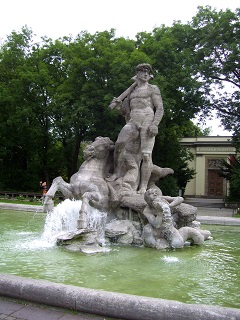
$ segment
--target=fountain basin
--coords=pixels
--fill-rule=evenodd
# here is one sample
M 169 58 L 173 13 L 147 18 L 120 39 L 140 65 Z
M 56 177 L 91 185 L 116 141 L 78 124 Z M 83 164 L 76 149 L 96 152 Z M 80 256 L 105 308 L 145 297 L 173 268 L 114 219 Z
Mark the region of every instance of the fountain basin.
M 206 242 L 201 246 L 189 246 L 180 250 L 164 251 L 141 247 L 116 246 L 112 245 L 109 252 L 87 255 L 80 252 L 71 252 L 62 247 L 50 244 L 41 240 L 46 214 L 14 211 L 8 210 L 1 210 L 0 221 L 1 225 L 0 246 L 0 272 L 5 274 L 16 275 L 34 279 L 43 279 L 57 283 L 101 290 L 112 291 L 134 295 L 173 300 L 191 304 L 203 304 L 237 308 L 240 307 L 238 293 L 240 288 L 239 251 L 240 244 L 239 233 L 239 227 L 219 226 L 207 226 L 206 229 L 210 229 L 214 239 Z

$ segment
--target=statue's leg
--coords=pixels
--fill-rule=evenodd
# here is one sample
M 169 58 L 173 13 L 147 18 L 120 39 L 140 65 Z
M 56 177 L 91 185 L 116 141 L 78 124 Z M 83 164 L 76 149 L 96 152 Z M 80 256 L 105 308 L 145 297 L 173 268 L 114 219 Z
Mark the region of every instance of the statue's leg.
M 82 205 L 79 213 L 78 228 L 83 229 L 88 227 L 88 221 L 89 207 L 92 203 L 94 207 L 99 207 L 102 199 L 102 197 L 97 186 L 92 183 L 88 181 L 82 181 L 80 185 L 80 189 L 82 197 L 81 196 L 82 201 Z
M 134 123 L 127 123 L 122 129 L 119 134 L 117 140 L 115 144 L 114 155 L 114 174 L 110 177 L 105 180 L 110 181 L 114 181 L 125 174 L 126 170 L 125 165 L 125 159 L 126 155 L 125 154 L 128 144 L 137 139 L 139 135 L 139 131 Z
M 86 195 L 82 197 L 82 205 L 79 213 L 78 226 L 79 229 L 86 229 L 88 226 L 87 214 L 89 206 L 89 200 L 87 194 Z
M 59 191 L 62 193 L 65 198 L 73 199 L 73 194 L 71 190 L 71 185 L 68 183 L 64 181 L 62 177 L 58 177 L 54 179 L 52 184 L 46 195 L 53 198 L 56 192 Z
M 127 153 L 125 161 L 126 169 L 126 173 L 123 178 L 122 186 L 124 189 L 131 190 L 135 190 L 136 192 L 137 186 L 138 174 L 139 170 L 139 166 L 134 158 L 134 157 Z
M 124 159 L 123 155 L 125 143 L 125 141 L 118 139 L 115 145 L 114 154 L 114 172 L 111 176 L 106 178 L 106 180 L 110 182 L 113 181 L 117 180 L 121 175 L 120 170 L 121 172 L 121 166 L 122 162 Z
M 142 161 L 140 173 L 140 177 L 141 177 L 139 189 L 138 193 L 143 194 L 146 192 L 149 180 L 150 180 L 151 173 L 153 169 L 152 156 L 152 152 L 155 142 L 155 136 L 150 135 L 149 132 L 149 127 L 152 123 L 154 116 L 153 112 L 145 115 L 142 123 L 142 127 L 140 132 L 141 144 L 141 153 Z
M 152 155 L 149 153 L 144 153 L 143 156 L 140 173 L 140 184 L 138 193 L 143 194 L 146 192 L 148 184 L 150 178 L 153 165 L 152 160 Z
M 53 209 L 54 205 L 53 199 L 55 195 L 56 192 L 59 191 L 62 193 L 65 198 L 73 199 L 73 195 L 71 191 L 71 186 L 70 184 L 65 182 L 62 177 L 58 177 L 54 179 L 50 188 L 47 192 L 44 200 L 43 207 L 43 211 L 46 212 L 50 211 Z

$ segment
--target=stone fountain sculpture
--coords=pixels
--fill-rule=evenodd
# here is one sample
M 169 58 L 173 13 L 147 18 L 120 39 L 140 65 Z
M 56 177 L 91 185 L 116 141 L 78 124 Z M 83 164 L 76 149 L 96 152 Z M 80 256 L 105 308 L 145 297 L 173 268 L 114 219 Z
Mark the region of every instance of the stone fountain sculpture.
M 84 149 L 84 163 L 80 166 L 79 171 L 72 176 L 68 184 L 60 177 L 55 178 L 45 197 L 44 208 L 45 212 L 53 209 L 53 199 L 56 192 L 60 190 L 65 198 L 82 200 L 82 205 L 79 213 L 78 230 L 65 235 L 58 239 L 60 243 L 70 243 L 69 248 L 74 247 L 84 251 L 87 246 L 94 246 L 97 252 L 104 242 L 99 240 L 98 230 L 89 230 L 90 206 L 107 213 L 106 223 L 104 231 L 106 241 L 124 244 L 144 245 L 158 249 L 175 248 L 182 248 L 186 240 L 190 240 L 194 244 L 200 244 L 210 236 L 210 231 L 201 230 L 199 223 L 195 221 L 198 209 L 183 202 L 183 198 L 177 197 L 164 196 L 155 183 L 166 176 L 175 172 L 170 168 L 162 168 L 152 164 L 152 152 L 155 141 L 155 137 L 158 133 L 158 126 L 163 116 L 164 110 L 160 91 L 157 86 L 148 83 L 152 76 L 152 67 L 148 64 L 144 63 L 137 66 L 133 84 L 117 98 L 114 98 L 109 107 L 117 109 L 125 117 L 126 123 L 122 129 L 115 144 L 107 137 L 98 137 Z

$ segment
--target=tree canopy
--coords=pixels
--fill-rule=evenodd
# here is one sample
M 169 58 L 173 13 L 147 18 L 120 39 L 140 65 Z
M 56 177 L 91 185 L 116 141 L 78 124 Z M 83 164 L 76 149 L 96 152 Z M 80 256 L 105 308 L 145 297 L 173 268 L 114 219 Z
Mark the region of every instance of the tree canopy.
M 81 31 L 76 38 L 64 37 L 54 40 L 44 36 L 39 42 L 35 42 L 32 30 L 25 25 L 20 32 L 12 31 L 0 48 L 0 184 L 0 189 L 35 190 L 38 186 L 38 181 L 46 178 L 48 185 L 55 176 L 60 175 L 67 179 L 77 170 L 82 160 L 81 150 L 85 142 L 93 140 L 97 136 L 109 136 L 114 142 L 125 120 L 114 110 L 110 110 L 108 106 L 114 96 L 118 96 L 122 92 L 132 83 L 136 65 L 143 62 L 150 63 L 154 71 L 153 83 L 159 87 L 163 98 L 165 113 L 160 125 L 153 156 L 154 164 L 171 167 L 176 171 L 175 184 L 172 189 L 177 188 L 177 180 L 184 184 L 181 178 L 181 168 L 184 176 L 189 179 L 193 173 L 185 170 L 189 154 L 179 145 L 179 139 L 186 136 L 206 135 L 190 121 L 200 113 L 204 116 L 216 109 L 226 129 L 233 130 L 238 138 L 239 126 L 239 10 L 234 13 L 229 10 L 217 12 L 209 7 L 200 7 L 198 12 L 190 24 L 182 24 L 176 21 L 171 27 L 161 26 L 153 29 L 151 33 L 141 32 L 136 35 L 136 40 L 117 38 L 114 29 L 93 34 Z M 224 83 L 231 84 L 231 90 L 224 92 Z
M 194 45 L 194 63 L 192 66 L 194 76 L 201 84 L 201 89 L 208 98 L 209 102 L 202 109 L 203 114 L 211 114 L 215 109 L 225 129 L 232 131 L 237 135 L 240 129 L 240 111 L 239 100 L 240 78 L 239 60 L 240 52 L 240 8 L 237 9 L 235 13 L 228 9 L 225 11 L 221 10 L 218 12 L 210 7 L 199 7 L 198 13 L 192 20 L 191 25 L 193 29 L 192 31 L 194 35 L 193 41 Z

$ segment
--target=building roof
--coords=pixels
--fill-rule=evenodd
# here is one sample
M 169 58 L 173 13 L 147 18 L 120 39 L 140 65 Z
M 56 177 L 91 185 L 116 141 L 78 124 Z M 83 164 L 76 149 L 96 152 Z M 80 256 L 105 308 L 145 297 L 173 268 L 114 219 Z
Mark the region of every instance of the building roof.
M 232 137 L 230 136 L 203 136 L 199 137 L 193 137 L 183 138 L 179 141 L 182 145 L 194 147 L 199 146 L 232 146 Z
M 225 155 L 236 154 L 236 149 L 234 145 L 232 143 L 232 137 L 230 136 L 202 136 L 204 137 L 200 137 L 184 138 L 180 140 L 180 144 L 184 146 L 196 150 L 193 152 L 197 155 L 203 155 L 203 154 L 207 155 L 207 154 L 212 156 L 215 155 Z

